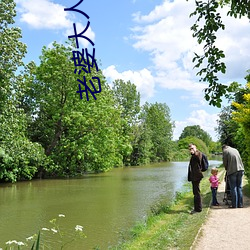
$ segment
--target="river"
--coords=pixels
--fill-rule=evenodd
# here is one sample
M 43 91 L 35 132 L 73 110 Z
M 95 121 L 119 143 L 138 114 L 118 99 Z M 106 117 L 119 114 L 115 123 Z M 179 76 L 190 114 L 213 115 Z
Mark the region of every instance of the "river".
M 78 179 L 67 179 L 37 180 L 21 182 L 14 184 L 1 184 L 0 189 L 0 248 L 5 249 L 5 241 L 14 240 L 25 242 L 26 238 L 36 233 L 43 228 L 52 228 L 53 226 L 49 221 L 55 217 L 60 226 L 61 232 L 67 234 L 62 238 L 69 240 L 68 236 L 72 237 L 75 231 L 75 226 L 79 225 L 83 226 L 83 231 L 87 237 L 82 240 L 78 240 L 73 242 L 63 249 L 85 250 L 92 249 L 97 246 L 101 249 L 108 249 L 108 246 L 116 245 L 120 238 L 121 234 L 130 228 L 138 221 L 142 221 L 146 216 L 149 211 L 151 206 L 162 199 L 167 197 L 170 203 L 176 192 L 181 190 L 186 181 L 187 175 L 187 166 L 188 162 L 169 162 L 139 167 L 117 168 L 109 172 L 100 174 L 88 175 Z M 42 240 L 45 240 L 48 245 L 60 240 L 59 234 L 43 230 Z M 222 162 L 214 160 L 209 164 L 217 166 Z M 50 249 L 59 249 L 54 247 Z M 25 247 L 21 249 L 29 249 Z

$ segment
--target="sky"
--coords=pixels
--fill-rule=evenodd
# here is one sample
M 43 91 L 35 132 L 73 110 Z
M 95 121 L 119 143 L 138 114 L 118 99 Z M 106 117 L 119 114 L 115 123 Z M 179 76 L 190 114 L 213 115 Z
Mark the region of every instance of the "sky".
M 63 10 L 81 2 L 78 0 L 16 0 L 17 15 L 14 24 L 22 29 L 22 42 L 26 43 L 28 52 L 24 60 L 27 63 L 33 60 L 38 64 L 43 46 L 50 46 L 54 40 L 61 44 L 67 41 L 69 36 L 74 34 L 73 23 L 80 32 L 85 28 L 88 20 L 91 24 L 84 35 L 94 42 L 95 56 L 98 60 L 98 67 L 101 68 L 109 84 L 118 79 L 134 83 L 141 96 L 141 106 L 146 102 L 153 103 L 166 103 L 170 110 L 171 119 L 175 124 L 173 139 L 177 140 L 186 126 L 198 125 L 210 135 L 215 142 L 218 138 L 214 129 L 217 125 L 218 115 L 222 109 L 210 105 L 204 99 L 204 90 L 208 84 L 200 82 L 196 75 L 197 71 L 192 62 L 194 52 L 198 53 L 202 52 L 202 48 L 193 37 L 190 28 L 196 19 L 188 17 L 195 9 L 194 0 L 176 0 L 83 0 L 77 8 L 89 16 L 89 20 L 80 13 Z M 234 81 L 246 85 L 245 77 L 250 66 L 250 22 L 247 18 L 237 19 L 227 16 L 227 7 L 220 11 L 227 29 L 218 33 L 217 44 L 226 54 L 225 62 L 227 66 L 227 74 L 219 76 L 221 83 L 228 84 Z M 79 39 L 79 47 L 91 49 L 94 47 L 85 39 Z M 224 100 L 223 106 L 229 105 Z

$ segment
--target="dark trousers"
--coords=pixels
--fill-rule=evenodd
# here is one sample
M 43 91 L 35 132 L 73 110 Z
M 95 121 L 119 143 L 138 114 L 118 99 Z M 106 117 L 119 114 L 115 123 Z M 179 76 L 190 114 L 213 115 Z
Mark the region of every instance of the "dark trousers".
M 192 186 L 194 198 L 194 210 L 198 212 L 202 211 L 201 195 L 200 190 L 200 186 L 199 188 L 200 182 L 201 181 L 192 181 Z
M 217 189 L 219 188 L 215 187 L 211 187 L 212 195 L 212 205 L 214 205 L 214 206 L 218 204 L 217 197 Z

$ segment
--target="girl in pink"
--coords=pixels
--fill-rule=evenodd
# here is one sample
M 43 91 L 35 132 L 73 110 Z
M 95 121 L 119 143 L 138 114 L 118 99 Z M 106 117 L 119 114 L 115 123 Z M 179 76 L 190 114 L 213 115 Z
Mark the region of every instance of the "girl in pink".
M 215 206 L 219 206 L 219 204 L 217 200 L 217 193 L 218 185 L 220 184 L 219 180 L 217 176 L 218 172 L 218 169 L 216 168 L 212 168 L 211 171 L 211 175 L 209 179 L 210 183 L 211 183 L 212 199 L 212 205 Z

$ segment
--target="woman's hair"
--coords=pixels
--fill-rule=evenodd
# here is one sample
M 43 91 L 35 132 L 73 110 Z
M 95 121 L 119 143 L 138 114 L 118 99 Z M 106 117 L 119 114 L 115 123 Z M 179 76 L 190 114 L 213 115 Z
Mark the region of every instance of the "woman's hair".
M 216 168 L 212 168 L 211 170 L 211 174 L 218 173 L 218 169 Z

